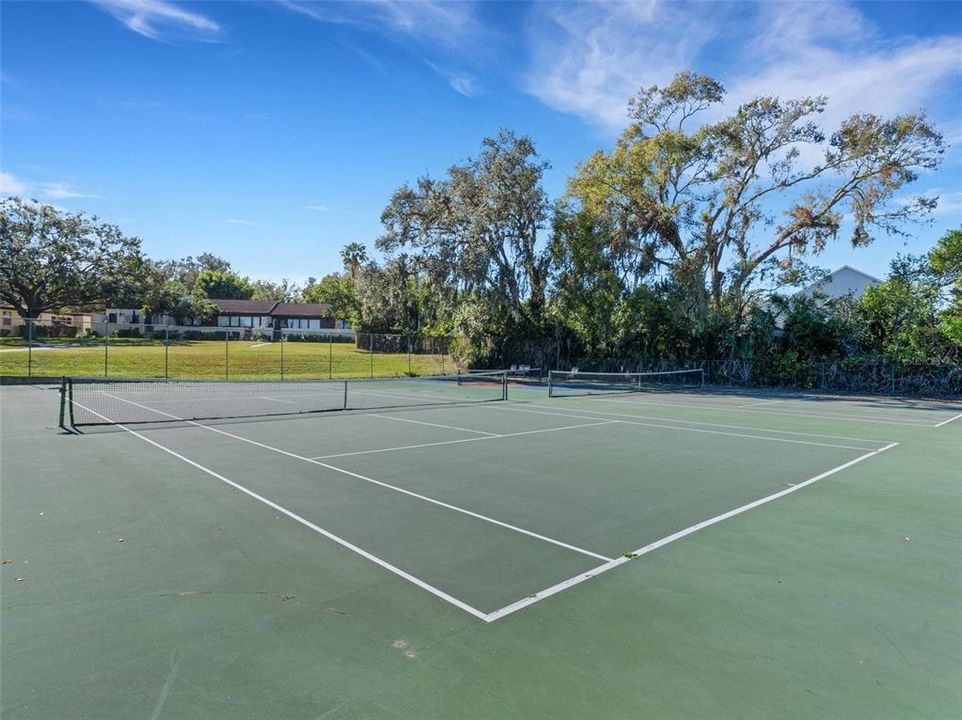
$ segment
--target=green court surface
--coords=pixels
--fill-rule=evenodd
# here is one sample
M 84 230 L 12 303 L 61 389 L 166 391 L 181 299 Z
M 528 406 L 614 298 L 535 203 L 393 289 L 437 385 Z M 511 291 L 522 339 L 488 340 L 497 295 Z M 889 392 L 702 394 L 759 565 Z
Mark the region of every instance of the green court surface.
M 188 402 L 157 387 L 107 389 L 94 414 L 109 420 L 171 420 L 69 430 L 57 427 L 59 392 L 49 387 L 2 387 L 0 713 L 9 718 L 750 718 L 956 718 L 962 712 L 962 402 L 697 391 L 549 398 L 543 385 L 511 385 L 508 401 L 404 407 L 369 402 L 365 410 L 181 423 Z M 370 385 L 361 392 L 404 398 L 397 388 Z M 291 384 L 264 402 L 296 403 Z

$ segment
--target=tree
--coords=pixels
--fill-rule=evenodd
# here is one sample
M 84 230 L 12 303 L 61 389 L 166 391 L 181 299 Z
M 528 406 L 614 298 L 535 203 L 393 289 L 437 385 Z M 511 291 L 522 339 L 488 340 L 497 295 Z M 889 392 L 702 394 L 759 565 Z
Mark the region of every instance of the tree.
M 195 258 L 190 256 L 176 260 L 168 260 L 158 261 L 154 263 L 166 279 L 180 281 L 191 293 L 195 288 L 198 276 L 204 271 L 223 272 L 231 272 L 230 262 L 211 253 L 205 252 Z
M 151 287 L 146 296 L 142 308 L 143 313 L 148 316 L 162 314 L 171 316 L 176 324 L 182 324 L 189 318 L 203 319 L 214 315 L 217 311 L 217 306 L 209 299 L 198 291 L 191 292 L 180 280 L 163 280 Z
M 725 298 L 739 302 L 762 266 L 773 263 L 789 266 L 796 256 L 819 253 L 841 230 L 846 212 L 854 219 L 850 240 L 855 247 L 871 243 L 878 232 L 904 233 L 903 223 L 922 219 L 935 207 L 935 200 L 918 196 L 908 201 L 895 197 L 923 171 L 937 167 L 943 148 L 942 136 L 932 128 L 923 114 L 906 114 L 887 119 L 868 114 L 853 115 L 827 137 L 816 121 L 828 101 L 820 97 L 784 101 L 774 96 L 753 98 L 719 122 L 697 125 L 703 113 L 724 100 L 724 87 L 711 77 L 680 73 L 669 86 L 644 88 L 628 105 L 632 122 L 610 153 L 598 152 L 582 165 L 569 185 L 569 195 L 576 207 L 606 221 L 611 233 L 610 243 L 639 276 L 670 275 L 693 292 L 702 292 L 717 309 Z
M 301 296 L 302 292 L 301 288 L 294 282 L 284 278 L 278 282 L 267 280 L 257 280 L 251 281 L 253 289 L 250 299 L 254 300 L 267 301 L 294 302 Z
M 958 346 L 962 346 L 962 228 L 950 231 L 939 240 L 937 246 L 928 255 L 929 268 L 940 290 L 945 306 L 940 315 L 940 328 L 944 335 Z
M 539 233 L 548 218 L 549 202 L 540 182 L 548 165 L 539 159 L 532 140 L 503 130 L 497 137 L 484 139 L 479 157 L 451 167 L 442 181 L 422 176 L 413 188 L 407 184 L 396 191 L 381 217 L 386 232 L 377 240 L 377 247 L 385 253 L 410 252 L 415 272 L 438 290 L 449 290 L 484 302 L 492 327 L 504 332 L 519 331 L 523 334 L 541 334 L 550 254 L 539 240 Z
M 210 299 L 249 299 L 254 295 L 255 287 L 246 279 L 229 270 L 203 270 L 197 277 L 194 289 Z
M 368 260 L 367 250 L 363 244 L 355 242 L 351 242 L 343 247 L 340 253 L 344 266 L 348 271 L 352 281 L 356 279 L 359 270 Z
M 318 282 L 312 284 L 304 291 L 303 296 L 306 302 L 325 304 L 330 306 L 332 316 L 339 319 L 349 319 L 353 317 L 357 309 L 357 299 L 354 283 L 349 275 L 334 273 L 325 276 Z
M 0 299 L 14 307 L 23 318 L 36 318 L 41 312 L 60 309 L 65 306 L 103 303 L 113 295 L 121 294 L 137 281 L 136 275 L 144 263 L 138 238 L 125 236 L 117 226 L 99 222 L 96 216 L 58 210 L 52 206 L 10 197 L 0 202 Z
M 372 262 L 360 270 L 355 281 L 356 299 L 355 328 L 365 332 L 382 332 L 412 334 L 420 331 L 417 297 L 410 291 L 417 274 L 408 256 L 402 255 L 388 261 L 382 269 Z

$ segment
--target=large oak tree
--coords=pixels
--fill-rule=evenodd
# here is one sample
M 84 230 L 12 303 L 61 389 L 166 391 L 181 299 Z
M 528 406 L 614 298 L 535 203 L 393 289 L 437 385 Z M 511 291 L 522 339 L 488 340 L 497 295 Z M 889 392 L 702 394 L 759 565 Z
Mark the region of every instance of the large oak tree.
M 653 86 L 641 91 L 629 104 L 631 121 L 611 152 L 595 152 L 568 184 L 571 211 L 585 213 L 606 239 L 602 246 L 616 267 L 629 267 L 634 280 L 643 281 L 659 276 L 684 284 L 691 293 L 705 293 L 705 301 L 717 307 L 726 299 L 740 300 L 762 269 L 778 264 L 785 268 L 801 256 L 816 254 L 848 227 L 853 246 L 869 245 L 879 233 L 902 233 L 905 222 L 922 219 L 936 204 L 932 198 L 904 196 L 905 188 L 922 172 L 938 166 L 944 140 L 921 113 L 884 118 L 870 114 L 854 114 L 829 133 L 817 122 L 828 101 L 822 97 L 784 100 L 770 95 L 746 101 L 725 118 L 710 120 L 726 97 L 722 85 L 712 78 L 682 72 L 666 87 Z
M 112 299 L 135 295 L 144 275 L 145 261 L 140 251 L 140 239 L 126 235 L 115 225 L 100 222 L 97 217 L 82 212 L 74 213 L 60 210 L 52 206 L 10 197 L 0 201 L 0 300 L 12 306 L 23 318 L 36 318 L 42 312 L 72 306 L 107 303 Z

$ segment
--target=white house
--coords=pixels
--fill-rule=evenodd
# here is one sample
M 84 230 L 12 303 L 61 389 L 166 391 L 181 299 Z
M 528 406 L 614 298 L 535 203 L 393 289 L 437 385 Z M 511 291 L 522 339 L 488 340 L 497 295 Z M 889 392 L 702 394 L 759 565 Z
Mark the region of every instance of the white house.
M 832 272 L 814 284 L 799 291 L 798 295 L 812 296 L 814 293 L 818 292 L 830 300 L 837 299 L 850 294 L 857 300 L 864 293 L 867 288 L 880 284 L 881 280 L 849 266 L 845 265 Z

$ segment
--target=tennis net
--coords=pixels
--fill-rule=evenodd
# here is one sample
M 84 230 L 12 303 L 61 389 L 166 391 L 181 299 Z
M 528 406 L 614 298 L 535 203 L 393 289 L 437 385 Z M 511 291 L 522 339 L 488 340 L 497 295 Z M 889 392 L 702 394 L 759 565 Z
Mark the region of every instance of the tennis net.
M 474 373 L 465 375 L 307 381 L 208 381 L 90 378 L 64 378 L 61 387 L 60 426 L 117 425 L 289 415 L 335 411 L 380 409 L 498 401 L 507 399 L 506 375 L 502 373 Z
M 542 382 L 546 373 L 541 367 L 519 366 L 514 366 L 510 368 L 487 370 L 468 370 L 467 372 L 471 374 L 481 374 L 502 373 L 506 375 L 508 383 L 523 383 L 537 384 Z
M 703 387 L 704 383 L 704 372 L 702 368 L 671 371 L 632 373 L 603 373 L 553 370 L 548 373 L 549 397 L 604 395 L 628 393 L 687 390 Z

